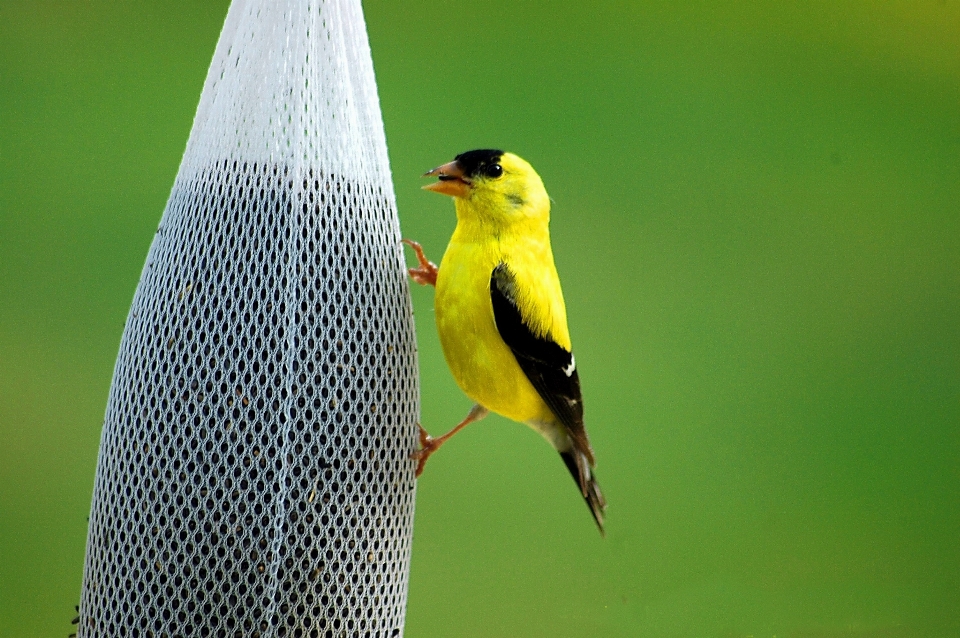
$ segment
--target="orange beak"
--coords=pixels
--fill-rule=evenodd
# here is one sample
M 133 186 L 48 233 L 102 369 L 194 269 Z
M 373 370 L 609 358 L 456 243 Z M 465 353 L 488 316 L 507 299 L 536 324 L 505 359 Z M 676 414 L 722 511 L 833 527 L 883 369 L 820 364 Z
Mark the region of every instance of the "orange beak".
M 462 169 L 456 160 L 433 169 L 424 174 L 423 177 L 433 176 L 437 176 L 439 181 L 423 186 L 422 189 L 457 197 L 468 197 L 472 183 L 465 175 Z

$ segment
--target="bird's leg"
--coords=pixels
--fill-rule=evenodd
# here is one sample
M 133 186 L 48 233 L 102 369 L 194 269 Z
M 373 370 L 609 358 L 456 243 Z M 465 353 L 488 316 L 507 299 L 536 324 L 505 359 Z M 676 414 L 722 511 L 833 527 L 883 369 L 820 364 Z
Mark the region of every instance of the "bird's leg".
M 423 471 L 427 459 L 445 442 L 455 434 L 469 424 L 483 419 L 490 412 L 486 409 L 478 404 L 473 406 L 468 415 L 449 432 L 439 437 L 435 438 L 431 437 L 422 426 L 418 424 L 421 449 L 413 454 L 413 458 L 418 461 L 416 472 L 416 476 L 419 477 Z
M 408 269 L 409 274 L 414 281 L 421 285 L 429 285 L 436 286 L 438 271 L 437 265 L 427 259 L 421 246 L 418 242 L 407 239 L 402 239 L 401 242 L 407 244 L 415 251 L 419 264 L 419 268 L 412 268 Z

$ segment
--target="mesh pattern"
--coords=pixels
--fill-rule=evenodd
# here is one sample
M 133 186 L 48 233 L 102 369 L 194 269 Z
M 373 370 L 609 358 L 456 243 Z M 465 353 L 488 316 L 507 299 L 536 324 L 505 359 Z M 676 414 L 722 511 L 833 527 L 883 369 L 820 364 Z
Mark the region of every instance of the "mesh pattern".
M 232 5 L 207 79 L 187 149 L 141 277 L 123 335 L 106 413 L 90 521 L 78 635 L 82 637 L 307 636 L 399 636 L 403 630 L 415 492 L 413 452 L 419 409 L 412 316 L 372 66 L 359 2 L 346 0 L 321 2 L 248 1 Z

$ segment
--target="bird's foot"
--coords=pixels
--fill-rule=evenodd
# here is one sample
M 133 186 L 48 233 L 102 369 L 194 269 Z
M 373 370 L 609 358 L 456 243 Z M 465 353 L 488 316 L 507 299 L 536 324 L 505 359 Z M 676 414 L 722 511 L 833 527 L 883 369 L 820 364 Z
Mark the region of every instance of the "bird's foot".
M 450 431 L 443 435 L 437 438 L 431 437 L 427 431 L 418 423 L 419 433 L 419 437 L 421 448 L 410 457 L 418 461 L 416 472 L 416 476 L 419 477 L 427 460 L 440 446 L 468 424 L 482 419 L 489 413 L 487 409 L 477 403 L 470 411 L 467 416 Z
M 408 272 L 411 278 L 417 283 L 421 285 L 429 285 L 436 286 L 438 271 L 437 265 L 427 259 L 421 246 L 418 242 L 407 239 L 402 239 L 401 242 L 410 246 L 415 252 L 420 266 L 416 268 L 409 268 Z
M 418 477 L 422 474 L 425 464 L 428 459 L 440 446 L 444 442 L 445 438 L 435 439 L 418 423 L 419 433 L 420 449 L 412 454 L 412 459 L 417 460 L 417 466 L 415 476 Z

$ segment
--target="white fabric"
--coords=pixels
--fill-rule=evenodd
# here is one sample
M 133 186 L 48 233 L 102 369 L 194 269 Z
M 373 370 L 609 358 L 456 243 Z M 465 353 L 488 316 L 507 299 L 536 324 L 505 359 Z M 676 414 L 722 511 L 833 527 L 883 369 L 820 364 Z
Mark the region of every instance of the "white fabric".
M 81 638 L 111 636 L 402 636 L 415 497 L 414 461 L 419 394 L 413 324 L 382 123 L 360 1 L 235 0 L 229 11 L 204 88 L 184 158 L 146 262 L 123 335 L 106 413 L 91 513 L 78 633 Z

